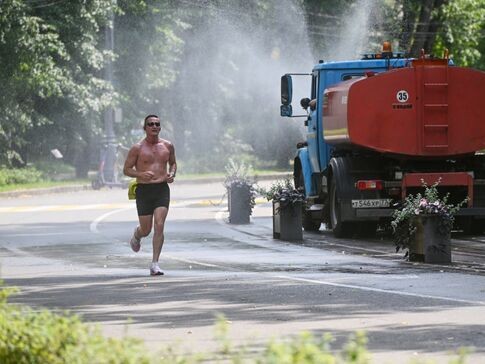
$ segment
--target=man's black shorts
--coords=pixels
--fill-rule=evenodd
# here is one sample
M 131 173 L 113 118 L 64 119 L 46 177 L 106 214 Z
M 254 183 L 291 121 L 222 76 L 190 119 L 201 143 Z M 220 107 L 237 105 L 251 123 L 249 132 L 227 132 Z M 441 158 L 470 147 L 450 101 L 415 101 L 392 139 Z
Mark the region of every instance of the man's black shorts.
M 151 184 L 138 184 L 136 190 L 136 201 L 138 216 L 153 215 L 154 211 L 157 207 L 164 207 L 169 208 L 170 198 L 170 189 L 166 181 L 161 183 Z

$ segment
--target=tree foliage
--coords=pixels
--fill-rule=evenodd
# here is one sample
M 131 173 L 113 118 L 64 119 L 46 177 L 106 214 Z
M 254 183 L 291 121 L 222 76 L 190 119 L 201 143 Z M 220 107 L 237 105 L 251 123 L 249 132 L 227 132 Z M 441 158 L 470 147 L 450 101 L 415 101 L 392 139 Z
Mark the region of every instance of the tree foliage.
M 66 51 L 58 36 L 54 31 L 53 27 L 45 23 L 39 18 L 31 15 L 24 2 L 16 0 L 8 0 L 3 2 L 0 11 L 0 75 L 2 86 L 0 90 L 0 107 L 3 111 L 0 115 L 0 156 L 2 164 L 22 163 L 21 148 L 26 144 L 26 140 L 22 137 L 32 127 L 42 125 L 49 122 L 36 108 L 36 104 L 49 97 L 55 97 L 61 95 L 66 83 L 66 73 L 57 63 L 68 56 Z
M 8 165 L 25 164 L 30 158 L 47 153 L 50 147 L 59 145 L 72 146 L 76 139 L 85 140 L 86 136 L 83 130 L 90 129 L 93 124 L 92 115 L 110 103 L 113 97 L 111 86 L 100 76 L 107 54 L 99 46 L 100 30 L 108 20 L 108 13 L 113 7 L 110 1 L 100 0 L 85 2 L 62 2 L 51 4 L 40 1 L 29 3 L 17 0 L 5 0 L 0 10 L 0 77 L 3 85 L 0 96 L 1 117 L 0 144 L 0 164 Z
M 475 67 L 485 69 L 484 39 L 485 37 L 485 2 L 482 0 L 454 0 L 445 5 L 441 10 L 442 17 L 444 21 L 443 27 L 443 31 L 437 35 L 437 41 L 434 48 L 437 54 L 445 48 L 449 49 L 455 61 L 458 65 Z

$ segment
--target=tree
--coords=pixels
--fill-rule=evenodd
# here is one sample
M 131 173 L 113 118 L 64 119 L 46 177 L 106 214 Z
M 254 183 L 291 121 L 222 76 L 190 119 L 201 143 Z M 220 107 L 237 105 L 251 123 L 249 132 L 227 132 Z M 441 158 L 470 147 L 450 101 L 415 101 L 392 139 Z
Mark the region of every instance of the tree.
M 68 161 L 72 162 L 82 149 L 86 149 L 85 141 L 89 139 L 101 110 L 112 102 L 114 95 L 110 87 L 100 76 L 106 57 L 111 56 L 99 48 L 100 30 L 109 20 L 109 13 L 115 8 L 110 0 L 95 0 L 87 2 L 67 2 L 53 3 L 41 1 L 29 3 L 17 0 L 5 0 L 0 10 L 0 58 L 2 66 L 0 73 L 1 82 L 5 85 L 0 96 L 0 105 L 4 111 L 1 116 L 0 144 L 2 149 L 0 164 L 9 165 L 23 165 L 30 159 L 46 154 L 52 145 L 59 146 L 62 151 L 67 153 Z
M 445 48 L 449 49 L 455 62 L 459 65 L 464 66 L 477 67 L 485 70 L 484 52 L 485 8 L 485 2 L 482 0 L 454 0 L 443 6 L 441 13 L 443 24 L 442 31 L 438 35 L 434 49 L 437 54 L 442 53 Z
M 37 109 L 36 105 L 46 98 L 60 96 L 68 81 L 65 72 L 57 66 L 56 61 L 68 58 L 66 50 L 54 28 L 37 17 L 30 15 L 28 6 L 23 1 L 15 0 L 8 0 L 3 2 L 0 11 L 0 77 L 1 86 L 0 90 L 0 107 L 3 111 L 0 115 L 0 164 L 11 166 L 25 163 L 25 149 L 26 144 L 25 133 L 30 129 L 49 123 L 48 119 Z

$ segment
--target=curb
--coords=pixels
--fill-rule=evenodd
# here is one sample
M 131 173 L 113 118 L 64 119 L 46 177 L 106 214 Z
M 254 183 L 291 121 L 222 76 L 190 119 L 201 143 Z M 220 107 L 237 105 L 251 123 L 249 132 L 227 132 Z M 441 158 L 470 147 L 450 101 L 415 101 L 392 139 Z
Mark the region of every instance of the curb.
M 91 185 L 70 185 L 66 186 L 62 186 L 44 188 L 32 189 L 17 190 L 5 192 L 0 192 L 0 198 L 8 198 L 25 197 L 29 197 L 33 195 L 38 195 L 55 193 L 74 192 L 92 189 Z
M 6 198 L 29 197 L 35 195 L 39 195 L 57 193 L 74 192 L 86 190 L 92 190 L 92 185 L 69 185 L 67 186 L 63 186 L 43 188 L 18 190 L 4 192 L 0 192 L 0 198 Z M 207 177 L 192 179 L 182 179 L 177 181 L 177 185 L 196 184 L 223 182 L 226 177 L 220 176 L 222 177 Z M 279 179 L 284 179 L 288 177 L 292 177 L 292 172 L 282 172 L 282 173 L 263 175 L 257 175 L 253 176 L 254 182 Z

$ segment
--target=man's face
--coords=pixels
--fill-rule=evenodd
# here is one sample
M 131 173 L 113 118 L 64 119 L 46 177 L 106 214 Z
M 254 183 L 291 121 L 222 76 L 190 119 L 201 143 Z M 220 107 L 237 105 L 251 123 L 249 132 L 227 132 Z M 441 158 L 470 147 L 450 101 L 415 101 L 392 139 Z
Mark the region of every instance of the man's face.
M 145 127 L 145 131 L 147 135 L 158 135 L 160 131 L 160 120 L 157 118 L 149 118 L 146 122 Z

